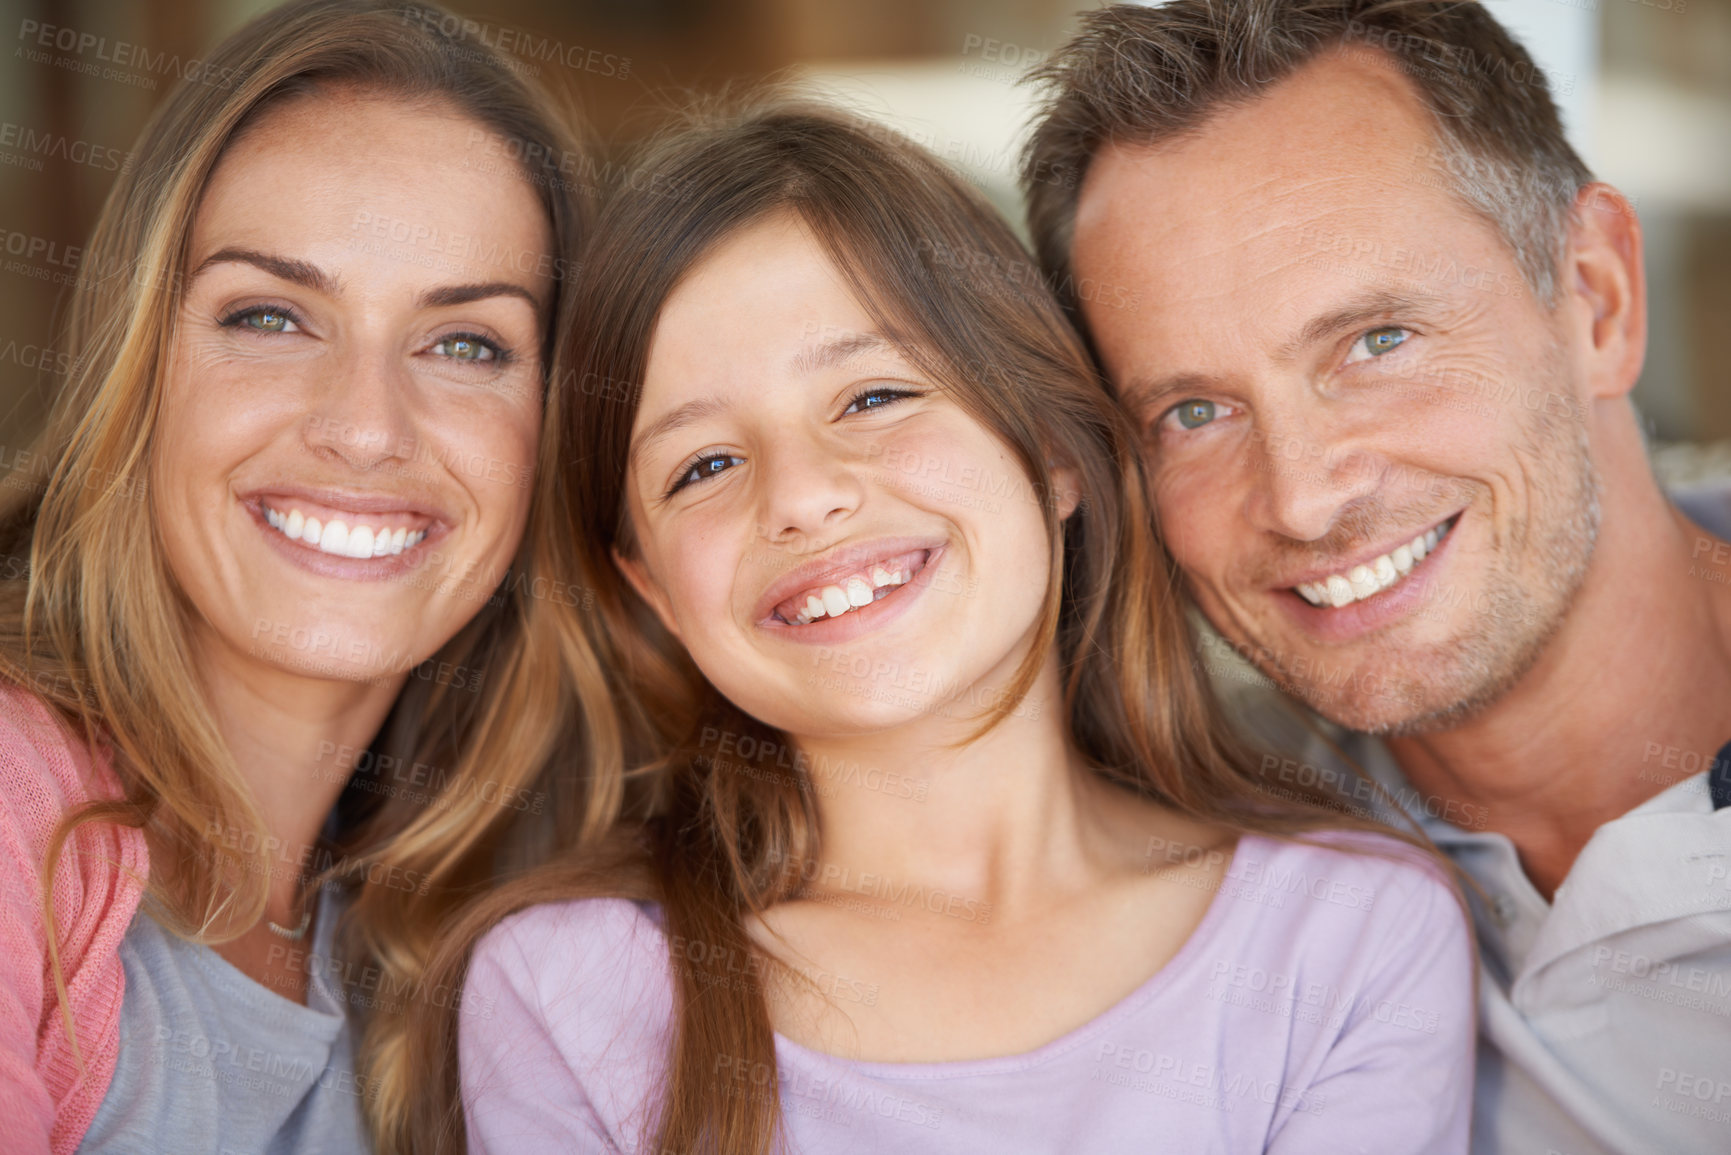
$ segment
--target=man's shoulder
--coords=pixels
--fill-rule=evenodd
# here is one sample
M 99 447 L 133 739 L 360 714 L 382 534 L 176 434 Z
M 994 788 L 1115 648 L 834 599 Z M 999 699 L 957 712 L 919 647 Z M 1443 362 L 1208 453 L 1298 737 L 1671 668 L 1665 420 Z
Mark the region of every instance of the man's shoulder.
M 1698 483 L 1669 490 L 1669 497 L 1679 510 L 1694 524 L 1721 539 L 1731 541 L 1731 479 Z

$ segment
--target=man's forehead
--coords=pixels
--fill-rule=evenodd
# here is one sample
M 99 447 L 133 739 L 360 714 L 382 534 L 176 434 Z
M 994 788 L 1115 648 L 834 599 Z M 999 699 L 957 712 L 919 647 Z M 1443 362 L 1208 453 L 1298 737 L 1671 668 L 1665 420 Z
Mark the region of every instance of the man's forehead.
M 1090 165 L 1078 199 L 1075 236 L 1078 249 L 1086 248 L 1093 234 L 1137 218 L 1140 228 L 1177 234 L 1209 223 L 1265 215 L 1271 223 L 1321 216 L 1355 204 L 1385 204 L 1392 200 L 1435 203 L 1446 191 L 1433 123 L 1414 87 L 1385 52 L 1349 47 L 1330 51 L 1254 99 L 1216 110 L 1194 130 L 1150 146 L 1129 141 L 1106 144 Z

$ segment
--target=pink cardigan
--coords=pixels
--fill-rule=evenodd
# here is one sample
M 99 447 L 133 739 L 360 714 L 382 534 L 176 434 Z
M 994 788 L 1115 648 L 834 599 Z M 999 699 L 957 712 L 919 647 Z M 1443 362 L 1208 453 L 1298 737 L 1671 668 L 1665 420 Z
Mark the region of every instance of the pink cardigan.
M 0 1150 L 10 1155 L 72 1155 L 89 1127 L 116 1070 L 124 976 L 118 948 L 138 906 L 148 874 L 148 853 L 143 832 L 102 823 L 87 824 L 66 844 L 52 890 L 60 960 L 83 1069 L 67 1039 L 60 1002 L 50 970 L 39 871 L 56 824 L 68 810 L 94 797 L 119 798 L 122 788 L 100 752 L 94 760 L 80 742 L 70 741 L 38 698 L 16 689 L 0 686 Z

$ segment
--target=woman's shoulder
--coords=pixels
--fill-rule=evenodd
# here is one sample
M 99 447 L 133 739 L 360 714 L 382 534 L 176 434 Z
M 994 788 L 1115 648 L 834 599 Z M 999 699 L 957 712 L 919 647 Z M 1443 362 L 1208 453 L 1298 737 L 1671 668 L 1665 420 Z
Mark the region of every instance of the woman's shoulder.
M 33 871 L 66 813 L 93 799 L 120 798 L 121 788 L 101 756 L 93 759 L 83 743 L 71 737 L 44 701 L 20 687 L 0 685 L 0 801 L 0 825 L 18 853 L 27 858 Z M 116 828 L 104 823 L 101 836 L 117 839 L 125 861 L 132 866 L 143 852 L 143 835 L 136 830 Z

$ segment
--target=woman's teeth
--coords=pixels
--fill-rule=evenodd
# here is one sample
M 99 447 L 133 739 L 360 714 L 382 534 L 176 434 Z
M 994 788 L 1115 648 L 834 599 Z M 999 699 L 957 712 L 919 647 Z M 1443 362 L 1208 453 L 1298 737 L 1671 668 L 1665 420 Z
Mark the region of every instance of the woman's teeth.
M 868 573 L 849 577 L 845 583 L 827 585 L 784 603 L 778 612 L 788 624 L 803 625 L 827 617 L 836 617 L 874 602 L 908 581 L 913 575 L 911 571 L 899 567 L 893 570 L 875 564 Z
M 406 527 L 376 528 L 360 524 L 351 525 L 337 518 L 321 524 L 319 518 L 306 516 L 296 508 L 286 513 L 264 506 L 267 523 L 289 538 L 317 548 L 320 552 L 347 558 L 374 558 L 398 554 L 419 544 L 427 534 L 425 530 L 410 531 Z
M 1356 566 L 1349 573 L 1332 575 L 1320 581 L 1301 584 L 1293 588 L 1311 605 L 1337 608 L 1375 595 L 1401 581 L 1445 538 L 1452 528 L 1455 520 L 1451 519 L 1368 563 Z

